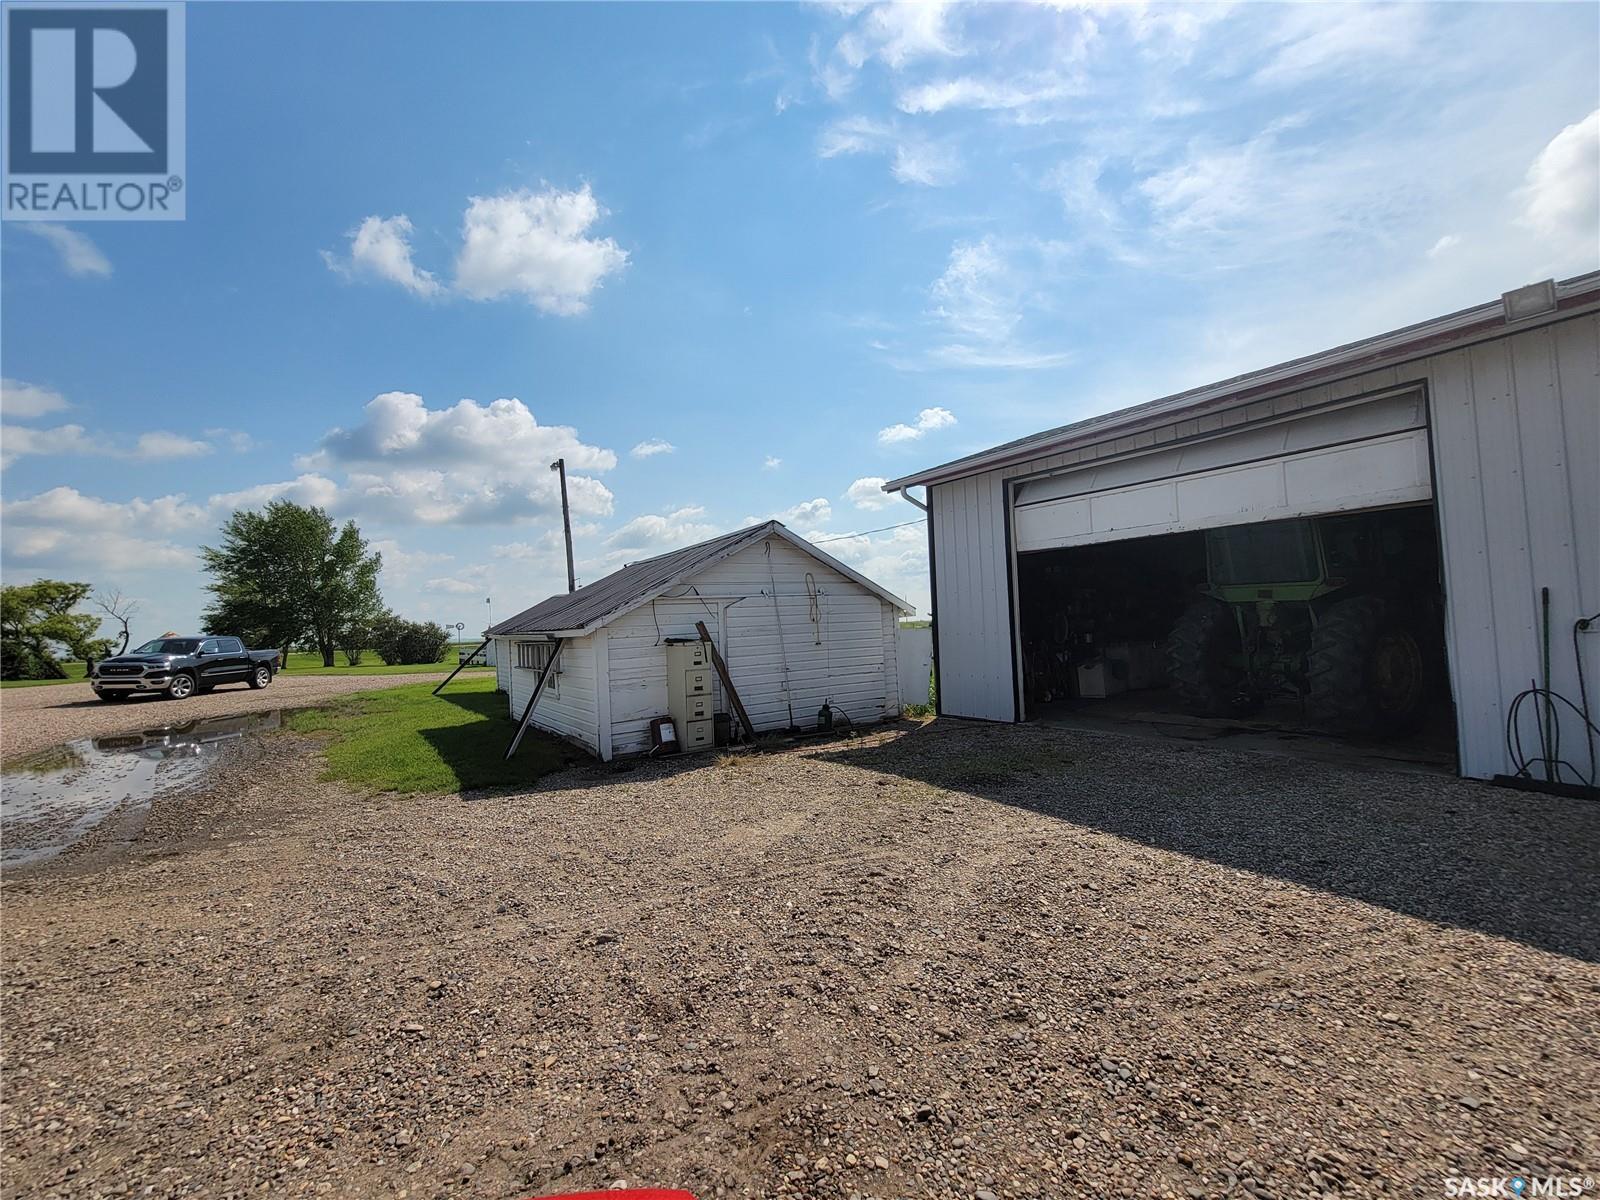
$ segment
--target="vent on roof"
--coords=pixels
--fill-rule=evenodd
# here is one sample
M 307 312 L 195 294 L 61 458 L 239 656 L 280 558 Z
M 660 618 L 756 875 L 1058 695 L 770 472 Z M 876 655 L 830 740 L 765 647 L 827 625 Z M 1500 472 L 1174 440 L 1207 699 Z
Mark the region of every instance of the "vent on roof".
M 1555 284 L 1553 278 L 1525 286 L 1503 294 L 1502 299 L 1506 322 L 1511 323 L 1555 311 L 1557 304 Z

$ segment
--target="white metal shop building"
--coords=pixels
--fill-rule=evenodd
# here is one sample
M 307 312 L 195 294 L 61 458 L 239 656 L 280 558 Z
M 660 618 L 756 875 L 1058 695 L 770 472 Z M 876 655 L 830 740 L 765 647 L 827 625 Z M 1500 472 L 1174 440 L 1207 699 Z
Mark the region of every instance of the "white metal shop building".
M 927 509 L 938 707 L 940 715 L 1011 722 L 1029 719 L 1068 692 L 1095 696 L 1095 655 L 1120 647 L 1124 688 L 1172 686 L 1160 666 L 1142 667 L 1168 640 L 1189 596 L 1215 582 L 1217 531 L 1343 520 L 1353 529 L 1372 514 L 1402 522 L 1428 545 L 1403 556 L 1434 574 L 1433 592 L 1413 607 L 1438 602 L 1440 721 L 1451 734 L 1459 773 L 1483 779 L 1514 772 L 1507 724 L 1515 698 L 1534 682 L 1578 705 L 1584 677 L 1593 720 L 1600 663 L 1600 628 L 1578 624 L 1600 611 L 1600 273 L 1516 289 L 1493 302 L 1197 389 L 1027 437 L 886 483 Z M 1566 710 L 1561 754 L 1573 769 L 1559 778 L 1595 780 L 1582 720 Z M 1510 733 L 1536 742 L 1534 706 L 1523 706 Z

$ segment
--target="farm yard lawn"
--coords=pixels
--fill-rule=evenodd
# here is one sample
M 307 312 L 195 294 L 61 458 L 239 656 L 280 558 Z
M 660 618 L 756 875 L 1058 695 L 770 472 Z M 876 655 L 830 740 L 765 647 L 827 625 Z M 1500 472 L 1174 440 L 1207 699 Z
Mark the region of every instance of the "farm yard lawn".
M 26 688 L 83 682 L 86 677 L 86 664 L 81 661 L 64 661 L 61 665 L 66 677 L 55 679 L 40 679 L 6 680 L 0 681 L 0 689 Z
M 494 674 L 461 675 L 439 696 L 431 694 L 436 684 L 424 683 L 350 694 L 327 706 L 291 712 L 287 724 L 297 732 L 326 736 L 326 777 L 381 791 L 436 792 L 524 784 L 577 761 L 578 750 L 531 726 L 512 760 L 502 756 L 515 730 L 504 695 L 494 691 Z
M 385 664 L 369 651 L 360 665 L 352 667 L 339 660 L 334 667 L 323 667 L 320 655 L 306 652 L 290 652 L 285 673 L 294 677 L 317 676 L 342 677 L 445 673 L 455 668 L 457 661 L 453 654 L 445 660 L 431 664 Z M 0 686 L 7 689 L 57 685 L 84 682 L 86 678 L 85 664 L 81 661 L 65 661 L 62 665 L 67 677 L 61 679 L 17 680 L 0 681 Z M 462 676 L 492 673 L 493 667 L 475 666 L 464 668 Z
M 82 857 L 5 877 L 3 1188 L 15 1196 L 235 1194 L 504 1198 L 629 1184 L 682 1186 L 702 1197 L 1442 1196 L 1447 1176 L 1600 1175 L 1599 808 L 1437 778 L 1046 727 L 974 726 L 934 721 L 805 748 L 559 771 L 519 790 L 386 796 L 323 779 L 315 745 L 292 733 L 259 740 L 260 757 L 206 792 L 159 802 L 132 853 L 102 866 Z
M 447 658 L 433 664 L 385 664 L 372 652 L 366 652 L 360 665 L 351 667 L 345 663 L 341 654 L 333 667 L 323 667 L 320 654 L 301 652 L 290 652 L 285 673 L 297 676 L 348 676 L 400 674 L 447 673 L 455 668 L 458 662 L 455 652 L 456 648 L 453 644 L 447 652 Z M 458 678 L 472 675 L 493 674 L 493 667 L 475 666 L 466 667 Z

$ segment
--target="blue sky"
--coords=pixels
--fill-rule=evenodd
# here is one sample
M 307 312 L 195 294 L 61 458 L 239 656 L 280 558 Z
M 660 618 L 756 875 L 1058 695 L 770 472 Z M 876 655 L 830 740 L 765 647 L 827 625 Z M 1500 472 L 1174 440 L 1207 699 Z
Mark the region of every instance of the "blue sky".
M 580 577 L 775 514 L 926 609 L 928 593 L 921 527 L 847 538 L 921 515 L 875 483 L 1013 437 L 1487 300 L 1518 284 L 1600 266 L 1600 8 L 1592 4 L 1341 6 L 305 5 L 191 5 L 188 11 L 188 220 L 2 227 L 0 352 L 5 380 L 3 578 L 75 577 L 140 598 L 139 634 L 195 626 L 204 597 L 194 553 L 232 508 L 283 495 L 354 518 L 385 554 L 385 595 L 401 613 L 480 626 L 488 595 L 502 617 L 564 586 L 552 457 L 565 454 L 572 476 Z

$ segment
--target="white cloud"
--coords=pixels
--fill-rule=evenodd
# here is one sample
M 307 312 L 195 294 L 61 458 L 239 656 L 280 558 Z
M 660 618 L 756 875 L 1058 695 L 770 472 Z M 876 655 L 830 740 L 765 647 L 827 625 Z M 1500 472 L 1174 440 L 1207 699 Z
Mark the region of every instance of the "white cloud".
M 194 565 L 194 552 L 161 536 L 200 527 L 208 516 L 205 508 L 190 503 L 180 494 L 149 501 L 138 498 L 124 502 L 112 502 L 84 494 L 63 485 L 23 500 L 6 502 L 0 509 L 6 526 L 5 556 L 8 563 L 37 566 L 86 567 L 105 572 Z
M 664 454 L 674 453 L 676 448 L 672 443 L 658 438 L 652 438 L 638 443 L 629 452 L 632 457 L 642 459 Z
M 64 409 L 69 405 L 61 394 L 50 389 L 15 379 L 0 379 L 0 415 L 13 419 L 31 419 Z
M 956 424 L 956 417 L 948 410 L 941 407 L 930 407 L 919 411 L 915 424 L 897 423 L 879 430 L 878 443 L 886 445 L 919 439 L 927 433 Z
M 139 435 L 135 445 L 129 456 L 138 459 L 157 459 L 162 460 L 201 456 L 212 453 L 214 448 L 207 442 L 172 432 L 155 431 Z
M 892 504 L 895 498 L 882 490 L 886 479 L 882 477 L 862 477 L 851 483 L 844 495 L 856 508 L 866 510 L 880 510 Z
M 273 500 L 287 500 L 296 504 L 327 509 L 335 506 L 341 496 L 338 486 L 333 480 L 314 473 L 304 473 L 291 480 L 265 483 L 229 493 L 220 493 L 210 497 L 208 504 L 213 513 L 224 516 L 233 511 L 261 508 Z
M 111 457 L 139 461 L 163 461 L 209 454 L 214 449 L 209 443 L 163 430 L 139 434 L 132 446 L 121 445 L 105 437 L 88 433 L 82 425 L 69 424 L 46 429 L 39 429 L 9 425 L 0 430 L 0 465 L 7 465 L 23 456 L 77 455 Z
M 454 560 L 452 554 L 410 549 L 395 539 L 377 539 L 369 542 L 369 549 L 382 555 L 382 574 L 386 583 L 401 584 L 408 581 L 420 572 Z
M 1279 45 L 1269 61 L 1255 73 L 1256 82 L 1278 86 L 1293 86 L 1317 77 L 1336 73 L 1342 83 L 1363 74 L 1389 70 L 1394 61 L 1410 57 L 1422 38 L 1427 18 L 1426 6 L 1406 4 L 1376 5 L 1295 5 L 1273 10 L 1282 16 L 1273 38 Z
M 1453 234 L 1447 234 L 1440 237 L 1427 252 L 1429 258 L 1437 258 L 1446 253 L 1461 243 L 1461 238 Z
M 1600 238 L 1600 108 L 1581 120 L 1565 127 L 1543 148 L 1530 167 L 1520 196 L 1523 206 L 1520 222 L 1545 238 L 1583 244 L 1591 256 Z
M 212 427 L 203 431 L 205 437 L 215 442 L 226 441 L 233 453 L 247 453 L 258 448 L 258 444 L 250 434 L 244 431 L 230 429 L 223 427 Z
M 21 222 L 15 226 L 44 240 L 58 251 L 64 269 L 69 275 L 107 277 L 112 274 L 112 265 L 88 236 L 63 224 L 51 222 Z
M 772 455 L 768 455 L 764 457 L 763 466 L 763 470 L 777 470 L 782 466 L 783 458 Z
M 949 338 L 932 352 L 931 359 L 938 364 L 963 367 L 1014 369 L 1038 369 L 1058 366 L 1070 360 L 1069 353 L 1032 347 L 1023 337 L 1024 311 L 1040 312 L 1047 307 L 1040 275 L 1061 249 L 1056 243 L 1031 242 L 1009 255 L 997 239 L 988 236 L 975 242 L 954 243 L 945 270 L 931 286 L 932 314 L 944 324 Z M 1020 261 L 1024 250 L 1032 262 Z
M 413 227 L 409 218 L 402 214 L 391 218 L 369 216 L 347 235 L 351 243 L 347 258 L 341 258 L 329 251 L 322 251 L 322 257 L 329 268 L 346 277 L 367 276 L 394 283 L 419 296 L 435 296 L 443 289 L 430 272 L 420 269 L 413 263 L 410 239 Z
M 932 114 L 954 109 L 1023 112 L 1046 106 L 1051 108 L 1081 92 L 1082 85 L 1068 78 L 1050 73 L 996 80 L 965 76 L 912 86 L 901 92 L 895 102 L 901 111 L 910 114 Z M 1030 122 L 1042 119 L 1042 114 L 1027 114 L 1023 119 Z
M 463 223 L 463 244 L 455 264 L 456 288 L 471 299 L 488 300 L 514 294 L 523 296 L 543 312 L 570 316 L 586 311 L 589 298 L 607 276 L 622 270 L 629 256 L 613 239 L 589 237 L 587 232 L 604 214 L 587 184 L 572 192 L 551 187 L 539 192 L 524 190 L 471 199 Z
M 336 428 L 321 438 L 318 462 L 379 463 L 437 468 L 449 466 L 496 467 L 514 470 L 519 476 L 548 475 L 547 464 L 562 456 L 570 469 L 607 471 L 617 465 L 614 451 L 582 443 L 573 427 L 541 425 L 519 398 L 502 398 L 485 405 L 467 398 L 446 409 L 428 409 L 421 396 L 401 391 L 379 394 L 365 405 L 361 423 L 350 429 Z
M 903 0 L 897 3 L 872 4 L 865 9 L 862 20 L 838 42 L 837 53 L 852 67 L 858 69 L 874 57 L 891 69 L 897 70 L 916 60 L 931 57 L 950 57 L 963 53 L 958 35 L 949 27 L 948 18 L 952 5 L 944 0 Z
M 820 549 L 853 567 L 869 578 L 926 612 L 928 588 L 927 536 L 925 524 L 917 523 L 874 534 L 829 534 Z
M 428 409 L 420 395 L 389 391 L 368 402 L 357 425 L 329 430 L 314 451 L 295 460 L 302 471 L 323 472 L 342 467 L 348 472 L 338 491 L 342 508 L 355 514 L 403 524 L 489 524 L 521 521 L 560 512 L 559 481 L 547 464 L 564 457 L 571 508 L 579 516 L 602 517 L 612 513 L 613 495 L 605 485 L 586 473 L 614 469 L 618 458 L 612 450 L 584 443 L 572 427 L 542 425 L 519 399 L 503 398 L 485 405 L 467 398 L 445 409 Z
M 852 155 L 878 155 L 888 158 L 892 175 L 900 182 L 932 187 L 943 186 L 953 181 L 960 173 L 960 158 L 949 146 L 932 142 L 919 137 L 902 135 L 893 125 L 859 116 L 842 119 L 824 128 L 818 139 L 817 153 L 824 158 Z
M 721 532 L 717 526 L 703 520 L 705 509 L 696 505 L 683 507 L 665 514 L 645 514 L 627 521 L 606 537 L 607 557 L 611 561 L 649 556 L 709 539 Z
M 792 528 L 799 530 L 809 530 L 826 524 L 831 520 L 832 514 L 831 505 L 826 498 L 818 497 L 797 504 L 774 515 L 777 520 Z
M 448 577 L 438 577 L 427 580 L 425 587 L 432 591 L 440 591 L 454 595 L 469 595 L 482 596 L 488 587 L 486 569 L 482 568 L 469 569 L 469 578 Z
M 74 454 L 105 454 L 105 448 L 88 435 L 82 425 L 70 424 L 46 429 L 35 429 L 10 425 L 0 428 L 0 466 L 9 466 L 20 457 Z

